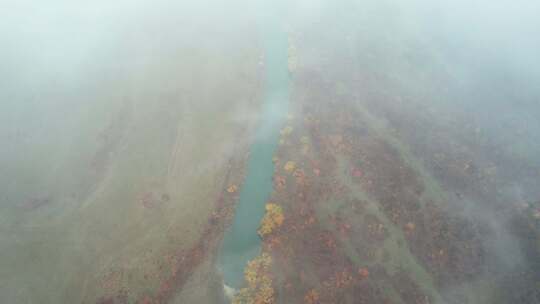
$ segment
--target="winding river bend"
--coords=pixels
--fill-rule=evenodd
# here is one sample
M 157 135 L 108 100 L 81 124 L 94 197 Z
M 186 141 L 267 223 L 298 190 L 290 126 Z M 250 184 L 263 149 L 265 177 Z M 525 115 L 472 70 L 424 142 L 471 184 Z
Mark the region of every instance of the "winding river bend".
M 250 149 L 246 178 L 241 190 L 232 225 L 226 230 L 219 258 L 219 263 L 223 276 L 225 285 L 233 288 L 237 288 L 242 285 L 244 268 L 247 262 L 255 257 L 260 253 L 261 243 L 257 230 L 265 211 L 264 207 L 273 189 L 272 177 L 274 172 L 273 155 L 279 140 L 279 132 L 288 110 L 289 98 L 288 45 L 287 34 L 283 27 L 277 22 L 278 18 L 270 16 L 261 23 L 261 33 L 265 53 L 264 66 L 265 66 L 263 108 L 255 139 Z

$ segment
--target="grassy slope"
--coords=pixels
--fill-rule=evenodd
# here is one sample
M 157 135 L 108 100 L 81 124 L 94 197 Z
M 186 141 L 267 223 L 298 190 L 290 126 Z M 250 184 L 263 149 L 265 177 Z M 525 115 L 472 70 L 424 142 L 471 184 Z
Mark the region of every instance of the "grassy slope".
M 21 116 L 45 120 L 44 127 L 22 126 L 30 136 L 26 142 L 18 141 L 2 161 L 4 193 L 0 223 L 0 292 L 4 300 L 13 303 L 39 302 L 44 303 L 93 303 L 100 297 L 126 290 L 131 300 L 156 290 L 160 279 L 169 275 L 167 257 L 194 244 L 212 212 L 227 169 L 227 162 L 234 148 L 247 138 L 238 138 L 257 110 L 256 99 L 259 52 L 252 39 L 239 42 L 234 50 L 227 47 L 226 37 L 214 38 L 211 45 L 167 45 L 159 49 L 136 50 L 127 58 L 115 58 L 125 64 L 115 77 L 105 76 L 106 80 L 92 85 L 90 96 L 81 96 L 63 91 L 58 94 L 67 100 L 55 104 L 51 95 L 44 94 L 44 107 L 37 113 L 30 107 L 20 109 Z M 24 201 L 42 197 L 50 198 L 45 205 L 26 207 Z M 149 192 L 153 202 L 145 208 L 142 200 Z M 167 37 L 157 37 L 158 41 L 168 44 Z M 109 141 L 100 139 L 100 133 L 110 137 Z M 98 165 L 91 165 L 98 154 Z M 164 194 L 170 197 L 165 200 L 160 197 Z M 60 116 L 55 110 L 64 112 Z

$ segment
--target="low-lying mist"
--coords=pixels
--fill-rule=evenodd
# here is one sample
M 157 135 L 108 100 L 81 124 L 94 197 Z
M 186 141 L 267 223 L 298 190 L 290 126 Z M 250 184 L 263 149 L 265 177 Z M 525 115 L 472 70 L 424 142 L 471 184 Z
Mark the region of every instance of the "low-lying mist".
M 235 215 L 249 213 L 258 224 L 264 207 L 247 212 L 237 203 L 244 193 L 267 192 L 260 184 L 246 182 L 252 171 L 273 176 L 268 201 L 279 205 L 285 217 L 270 235 L 259 235 L 262 257 L 272 257 L 274 265 L 268 269 L 275 303 L 358 303 L 388 300 L 392 303 L 540 303 L 540 67 L 540 2 L 532 0 L 473 1 L 321 0 L 272 1 L 222 0 L 51 1 L 6 1 L 0 12 L 0 294 L 10 303 L 221 303 L 223 274 L 217 262 L 226 230 L 238 220 Z M 258 143 L 275 147 L 271 171 L 248 168 Z M 346 284 L 333 276 L 354 269 Z M 236 301 L 247 294 L 256 298 L 248 286 L 238 291 Z M 287 66 L 280 66 L 279 54 L 287 54 Z M 289 79 L 280 79 L 279 70 L 288 70 Z M 289 41 L 282 49 L 275 37 Z M 261 189 L 243 189 L 252 184 Z

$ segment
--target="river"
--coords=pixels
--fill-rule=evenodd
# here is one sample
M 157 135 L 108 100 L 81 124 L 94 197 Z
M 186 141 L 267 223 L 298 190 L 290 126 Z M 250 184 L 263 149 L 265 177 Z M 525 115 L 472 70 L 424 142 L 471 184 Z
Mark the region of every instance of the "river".
M 244 268 L 247 262 L 255 257 L 260 253 L 261 241 L 257 231 L 265 211 L 264 207 L 273 189 L 272 177 L 274 172 L 274 166 L 272 158 L 279 141 L 279 132 L 288 111 L 289 99 L 289 74 L 287 66 L 288 58 L 288 43 L 286 31 L 276 17 L 270 13 L 265 18 L 261 18 L 259 24 L 264 50 L 264 96 L 262 113 L 254 141 L 250 149 L 246 178 L 241 189 L 232 224 L 225 233 L 222 247 L 219 257 L 219 263 L 223 276 L 225 285 L 236 288 L 242 285 Z

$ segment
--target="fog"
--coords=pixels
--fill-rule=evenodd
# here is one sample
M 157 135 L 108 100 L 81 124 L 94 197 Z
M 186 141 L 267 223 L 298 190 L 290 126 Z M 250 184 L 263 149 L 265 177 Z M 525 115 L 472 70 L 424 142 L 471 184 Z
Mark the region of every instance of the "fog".
M 540 19 L 540 2 L 532 0 L 508 1 L 343 0 L 248 1 L 199 0 L 65 1 L 4 0 L 0 5 L 0 277 L 0 300 L 7 303 L 530 303 L 540 303 Z

